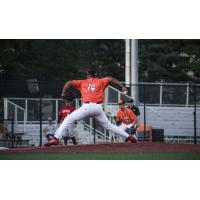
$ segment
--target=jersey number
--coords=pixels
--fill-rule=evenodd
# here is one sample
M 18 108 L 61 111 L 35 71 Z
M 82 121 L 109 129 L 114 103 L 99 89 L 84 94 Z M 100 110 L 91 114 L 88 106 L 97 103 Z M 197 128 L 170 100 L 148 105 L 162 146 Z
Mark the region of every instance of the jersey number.
M 94 92 L 96 88 L 95 84 L 89 84 L 88 87 L 88 91 Z

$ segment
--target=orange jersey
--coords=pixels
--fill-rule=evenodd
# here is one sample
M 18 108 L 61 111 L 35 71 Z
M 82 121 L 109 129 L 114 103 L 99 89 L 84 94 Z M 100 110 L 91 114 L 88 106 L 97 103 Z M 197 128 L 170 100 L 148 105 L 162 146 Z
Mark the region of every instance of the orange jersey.
M 134 122 L 136 118 L 136 116 L 129 108 L 125 108 L 125 109 L 123 112 L 120 108 L 119 111 L 117 113 L 117 121 L 119 121 L 125 124 L 130 124 Z
M 82 100 L 83 102 L 102 103 L 104 102 L 104 91 L 107 86 L 108 86 L 109 82 L 109 78 L 103 78 L 101 79 L 93 77 L 83 80 L 74 80 L 72 81 L 72 85 L 81 92 Z

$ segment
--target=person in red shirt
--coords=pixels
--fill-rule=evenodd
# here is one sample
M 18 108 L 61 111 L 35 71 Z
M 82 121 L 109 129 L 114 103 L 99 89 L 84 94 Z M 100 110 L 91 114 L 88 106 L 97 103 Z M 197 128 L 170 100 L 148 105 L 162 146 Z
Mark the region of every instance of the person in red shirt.
M 134 126 L 135 126 L 137 122 L 137 118 L 136 116 L 131 109 L 125 107 L 125 102 L 124 100 L 120 100 L 118 101 L 119 107 L 119 109 L 117 113 L 117 123 L 118 125 L 121 124 L 120 127 L 125 131 L 131 134 L 135 134 L 135 130 L 136 130 Z
M 76 108 L 72 106 L 71 107 L 71 102 L 67 100 L 65 100 L 65 105 L 60 108 L 58 115 L 58 122 L 56 123 L 61 124 L 62 122 L 65 118 L 66 117 L 74 111 L 76 110 Z
M 99 123 L 103 128 L 111 131 L 116 134 L 117 134 L 126 138 L 125 141 L 133 143 L 137 142 L 137 138 L 127 133 L 119 127 L 111 123 L 106 116 L 103 110 L 102 104 L 104 101 L 104 92 L 107 86 L 111 84 L 116 85 L 121 88 L 122 88 L 122 92 L 127 93 L 127 89 L 116 79 L 111 77 L 101 78 L 97 78 L 97 73 L 93 70 L 88 70 L 86 79 L 82 80 L 73 80 L 66 82 L 63 88 L 61 96 L 63 98 L 65 98 L 67 94 L 67 90 L 71 87 L 73 87 L 80 91 L 82 98 L 83 105 L 64 119 L 64 120 L 60 126 L 57 130 L 52 140 L 45 144 L 45 146 L 58 145 L 60 140 L 64 135 L 66 130 L 72 129 L 75 121 L 81 120 L 87 117 L 94 117 Z
M 66 117 L 68 117 L 72 112 L 76 110 L 76 108 L 72 106 L 71 105 L 71 101 L 67 100 L 65 100 L 65 105 L 60 108 L 58 116 L 58 125 L 60 125 Z M 74 145 L 77 145 L 77 143 L 75 135 L 75 131 L 73 130 L 72 129 L 70 133 L 67 129 L 67 132 L 65 136 L 63 136 L 64 144 L 67 145 L 68 140 L 71 139 Z M 75 121 L 74 128 L 76 123 Z

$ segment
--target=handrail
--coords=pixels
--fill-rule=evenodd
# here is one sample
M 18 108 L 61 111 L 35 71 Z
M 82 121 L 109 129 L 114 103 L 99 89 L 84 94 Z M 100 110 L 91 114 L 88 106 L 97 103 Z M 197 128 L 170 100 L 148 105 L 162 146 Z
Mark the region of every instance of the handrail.
M 102 137 L 108 139 L 106 140 L 110 140 L 110 138 L 102 133 L 102 132 L 96 129 L 95 128 L 95 132 L 96 132 Z M 85 122 L 83 123 L 87 130 L 89 131 L 90 130 L 94 131 L 94 128 L 90 126 L 90 125 Z
M 25 109 L 18 105 L 14 103 L 6 98 L 3 98 L 3 99 L 11 104 L 24 111 L 25 111 Z
M 128 86 L 133 86 L 148 85 L 169 85 L 178 86 L 182 86 L 193 85 L 200 86 L 200 83 L 177 83 L 163 82 L 138 82 L 138 84 L 128 84 Z M 127 84 L 125 82 L 121 82 L 123 84 Z
M 29 100 L 40 100 L 40 98 L 18 98 L 14 97 L 10 97 L 8 98 L 4 98 L 6 99 L 19 100 L 26 100 L 24 99 Z M 42 98 L 42 100 L 51 100 L 49 101 L 53 100 L 57 100 L 64 101 L 63 99 L 57 98 Z

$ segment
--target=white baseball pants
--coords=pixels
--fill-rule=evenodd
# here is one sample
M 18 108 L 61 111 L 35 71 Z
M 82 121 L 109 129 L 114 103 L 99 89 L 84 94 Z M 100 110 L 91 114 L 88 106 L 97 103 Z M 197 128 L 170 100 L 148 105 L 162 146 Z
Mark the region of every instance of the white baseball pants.
M 99 123 L 103 128 L 111 131 L 116 134 L 117 134 L 126 138 L 129 136 L 124 130 L 117 126 L 112 124 L 111 123 L 106 116 L 106 115 L 104 112 L 101 104 L 91 103 L 85 103 L 78 109 L 73 112 L 67 117 L 64 119 L 60 126 L 55 133 L 55 137 L 60 139 L 65 136 L 66 132 L 72 130 L 73 128 L 73 124 L 77 121 L 81 120 L 87 117 L 94 117 Z

